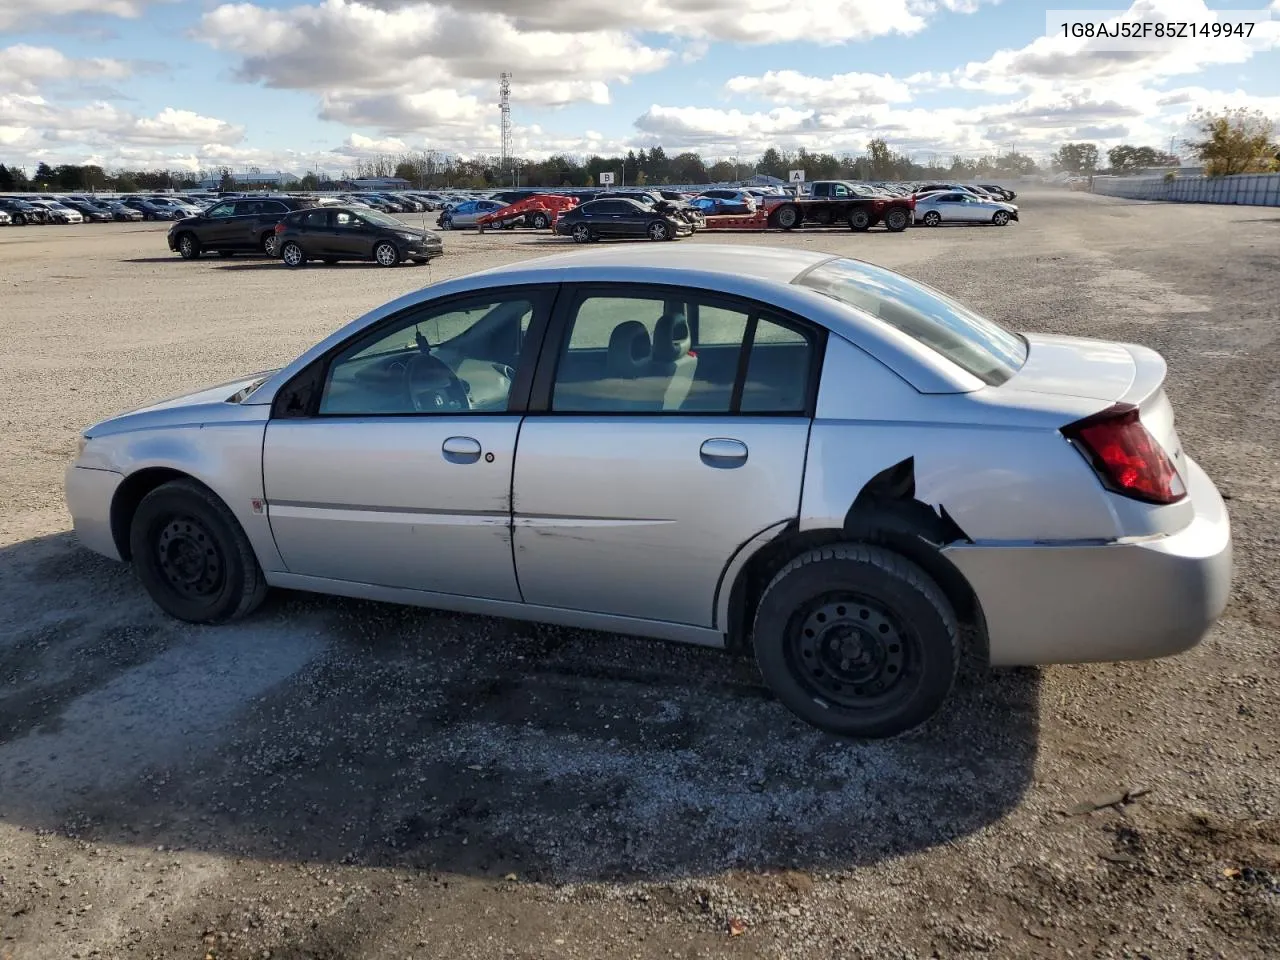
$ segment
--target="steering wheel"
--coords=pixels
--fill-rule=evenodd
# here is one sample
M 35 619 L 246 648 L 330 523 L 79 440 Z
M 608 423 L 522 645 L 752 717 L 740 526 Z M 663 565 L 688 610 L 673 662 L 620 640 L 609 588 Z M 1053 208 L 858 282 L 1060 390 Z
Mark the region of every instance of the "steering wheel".
M 403 385 L 413 411 L 438 413 L 467 410 L 471 408 L 468 385 L 454 374 L 453 370 L 440 359 L 428 353 L 423 352 L 413 355 L 403 367 Z

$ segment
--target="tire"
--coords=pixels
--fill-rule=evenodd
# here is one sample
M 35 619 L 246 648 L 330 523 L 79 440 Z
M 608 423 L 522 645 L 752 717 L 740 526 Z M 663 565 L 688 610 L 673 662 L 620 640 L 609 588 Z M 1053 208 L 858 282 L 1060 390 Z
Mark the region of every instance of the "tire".
M 183 232 L 178 239 L 179 252 L 183 259 L 193 260 L 199 258 L 201 254 L 201 250 L 199 242 L 195 235 L 189 232 Z
M 993 224 L 1000 227 L 1007 226 L 1010 221 L 1010 215 L 1004 210 L 994 212 L 992 219 Z
M 906 229 L 910 223 L 911 217 L 907 210 L 899 207 L 893 207 L 885 214 L 884 221 L 887 230 L 894 232 L 900 232 Z
M 793 204 L 785 204 L 780 206 L 774 215 L 775 222 L 782 230 L 791 230 L 800 225 L 801 217 L 799 208 Z
M 922 219 L 925 226 L 936 227 L 941 223 L 941 215 L 936 211 L 928 211 Z
M 585 223 L 575 224 L 572 230 L 572 238 L 575 243 L 583 244 L 591 242 L 593 235 L 589 226 Z
M 870 215 L 867 211 L 860 209 L 856 209 L 849 214 L 848 221 L 851 230 L 860 232 L 868 230 L 871 225 L 871 219 Z
M 550 225 L 550 219 L 548 215 L 544 213 L 537 213 L 532 216 L 531 225 L 534 229 L 547 229 Z
M 373 253 L 373 258 L 375 262 L 384 267 L 393 267 L 399 264 L 401 258 L 398 250 L 394 244 L 388 241 L 381 241 L 374 246 Z
M 177 480 L 162 484 L 143 498 L 134 515 L 130 530 L 130 547 L 134 567 L 145 589 L 160 608 L 177 619 L 202 624 L 223 623 L 246 616 L 260 605 L 268 589 L 253 549 L 238 522 L 226 505 L 205 486 L 190 480 Z
M 918 566 L 890 550 L 858 542 L 823 546 L 799 556 L 780 570 L 766 589 L 757 608 L 753 632 L 756 659 L 763 678 L 785 706 L 807 723 L 840 736 L 875 738 L 896 736 L 921 724 L 938 711 L 952 689 L 959 664 L 959 629 L 955 613 L 942 591 Z
M 662 221 L 653 221 L 648 227 L 646 232 L 650 240 L 657 241 L 665 241 L 671 239 L 672 233 L 668 225 Z
M 263 253 L 269 257 L 274 258 L 279 255 L 279 239 L 273 230 L 264 234 L 260 241 L 260 246 Z
M 12 223 L 16 226 L 24 226 L 28 223 L 25 214 L 18 213 L 13 216 Z
M 280 258 L 286 267 L 293 268 L 299 268 L 305 265 L 307 259 L 303 250 L 300 245 L 292 241 L 288 241 L 282 247 L 280 253 Z

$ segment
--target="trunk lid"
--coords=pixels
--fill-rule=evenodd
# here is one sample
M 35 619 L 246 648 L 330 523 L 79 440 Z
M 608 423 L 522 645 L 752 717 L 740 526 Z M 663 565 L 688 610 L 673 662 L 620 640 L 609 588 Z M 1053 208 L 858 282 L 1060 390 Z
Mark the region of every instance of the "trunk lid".
M 1029 349 L 1023 368 L 1003 385 L 1012 389 L 1038 393 L 1071 396 L 1097 401 L 1099 412 L 1116 403 L 1138 407 L 1140 420 L 1173 461 L 1180 475 L 1185 478 L 1185 457 L 1174 424 L 1174 412 L 1163 388 L 1168 366 L 1163 357 L 1155 351 L 1140 345 L 1061 335 L 1025 334 Z

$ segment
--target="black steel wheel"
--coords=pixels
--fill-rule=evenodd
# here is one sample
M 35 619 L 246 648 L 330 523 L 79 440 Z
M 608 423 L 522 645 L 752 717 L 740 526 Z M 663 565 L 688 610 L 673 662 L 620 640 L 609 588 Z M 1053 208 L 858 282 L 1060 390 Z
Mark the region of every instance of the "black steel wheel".
M 959 663 L 958 626 L 955 615 L 943 592 L 919 567 L 892 551 L 868 544 L 848 543 L 814 549 L 787 564 L 771 581 L 757 608 L 753 640 L 758 665 L 766 682 L 793 713 L 815 726 L 839 735 L 872 738 L 894 736 L 920 725 L 938 710 L 950 692 Z
M 167 482 L 145 496 L 136 510 L 130 528 L 130 551 L 137 574 L 153 600 L 170 615 L 194 623 L 219 623 L 244 616 L 260 605 L 267 587 L 254 552 L 234 515 L 211 490 L 190 479 Z

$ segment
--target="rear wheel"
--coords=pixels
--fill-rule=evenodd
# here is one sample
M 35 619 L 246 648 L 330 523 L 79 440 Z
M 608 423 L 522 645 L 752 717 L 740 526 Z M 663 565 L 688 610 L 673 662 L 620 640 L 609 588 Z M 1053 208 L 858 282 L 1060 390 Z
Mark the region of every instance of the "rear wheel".
M 233 514 L 215 494 L 191 480 L 177 480 L 161 485 L 143 498 L 136 511 L 130 529 L 130 548 L 135 569 L 148 594 L 166 612 L 179 619 L 196 623 L 220 623 L 246 616 L 260 604 L 268 588 L 250 543 Z
M 817 547 L 787 564 L 771 581 L 758 606 L 754 628 L 755 655 L 763 677 L 784 705 L 803 720 L 835 734 L 858 737 L 889 737 L 923 723 L 939 709 L 952 688 L 959 661 L 959 629 L 954 611 L 939 587 L 916 565 L 892 551 L 858 542 Z
M 373 258 L 380 266 L 387 267 L 395 267 L 400 261 L 400 255 L 398 250 L 393 243 L 386 241 L 382 241 L 377 244 L 373 251 Z
M 884 218 L 885 225 L 888 230 L 892 232 L 900 232 L 906 229 L 910 222 L 910 214 L 904 209 L 895 207 L 889 210 Z
M 290 268 L 298 268 L 304 266 L 306 261 L 306 257 L 304 252 L 300 245 L 293 241 L 289 241 L 284 244 L 281 250 L 280 258 L 285 265 Z
M 869 229 L 871 225 L 871 219 L 870 215 L 867 211 L 860 209 L 856 209 L 849 214 L 848 222 L 851 230 L 858 231 L 864 231 Z
M 574 226 L 572 230 L 572 238 L 575 243 L 585 244 L 589 242 L 593 239 L 592 232 L 589 226 L 583 222 Z
M 178 245 L 179 251 L 182 257 L 189 260 L 198 258 L 201 254 L 201 250 L 200 245 L 196 237 L 191 232 L 183 232 L 178 239 Z
M 997 211 L 993 214 L 992 223 L 997 226 L 1006 226 L 1010 221 L 1010 216 L 1008 212 L 1004 211 Z
M 800 222 L 800 212 L 798 207 L 793 204 L 786 204 L 778 208 L 775 214 L 775 221 L 777 226 L 785 230 L 791 230 L 798 226 Z
M 936 211 L 928 211 L 923 218 L 923 223 L 928 226 L 935 227 L 941 223 L 941 215 Z
M 261 249 L 266 256 L 274 258 L 278 256 L 279 252 L 279 239 L 274 230 L 263 235 L 260 242 Z

